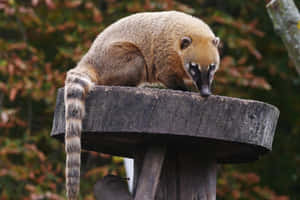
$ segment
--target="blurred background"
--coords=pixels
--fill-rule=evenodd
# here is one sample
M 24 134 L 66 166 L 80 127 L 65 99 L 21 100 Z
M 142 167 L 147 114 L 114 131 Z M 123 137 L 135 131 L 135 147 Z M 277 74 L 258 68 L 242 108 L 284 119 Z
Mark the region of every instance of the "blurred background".
M 64 86 L 65 72 L 76 64 L 88 49 L 98 33 L 111 23 L 122 17 L 138 12 L 146 11 L 177 10 L 191 14 L 204 20 L 222 40 L 221 56 L 222 54 L 221 69 L 217 72 L 214 86 L 214 94 L 264 101 L 278 107 L 281 112 L 274 140 L 272 153 L 251 164 L 227 165 L 221 167 L 219 172 L 217 194 L 220 200 L 238 199 L 243 200 L 295 200 L 300 198 L 300 78 L 288 56 L 282 41 L 275 33 L 265 7 L 268 1 L 258 0 L 245 1 L 233 0 L 139 0 L 68 0 L 0 0 L 0 200 L 20 199 L 27 200 L 52 199 L 57 200 L 64 199 L 64 173 L 65 157 L 63 144 L 50 137 L 54 109 L 57 89 Z M 110 172 L 126 177 L 122 159 L 94 152 L 84 152 L 81 185 L 81 196 L 83 200 L 93 200 L 92 190 L 96 180 Z M 300 2 L 296 1 L 299 9 Z

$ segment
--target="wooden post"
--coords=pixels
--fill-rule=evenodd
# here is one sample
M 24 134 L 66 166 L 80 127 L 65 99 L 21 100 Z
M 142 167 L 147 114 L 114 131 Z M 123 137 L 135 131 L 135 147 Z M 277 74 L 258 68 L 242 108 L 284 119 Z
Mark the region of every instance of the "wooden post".
M 264 154 L 271 150 L 273 138 L 279 114 L 278 109 L 271 105 L 257 101 L 217 96 L 211 96 L 205 99 L 196 93 L 167 90 L 101 86 L 97 86 L 86 100 L 86 116 L 83 122 L 82 145 L 84 149 L 107 153 L 120 156 L 135 158 L 134 194 L 132 200 L 216 200 L 216 169 L 218 163 L 237 163 L 254 161 Z M 63 90 L 59 89 L 57 102 L 51 135 L 63 141 L 65 128 Z M 127 193 L 109 192 L 108 189 L 103 189 L 107 199 L 122 199 L 122 195 L 131 200 Z M 114 185 L 105 185 L 105 178 L 99 186 L 101 188 L 119 188 L 119 182 Z
M 203 152 L 202 159 L 199 159 L 199 153 L 195 154 L 186 152 L 179 152 L 175 149 L 169 149 L 165 159 L 162 171 L 160 177 L 159 182 L 158 189 L 155 196 L 155 200 L 185 200 L 189 199 L 194 200 L 216 200 L 216 160 Z M 136 198 L 141 200 L 145 200 L 148 198 Z M 144 178 L 145 182 L 147 182 L 147 178 Z
M 163 147 L 157 146 L 153 146 L 155 147 L 149 147 L 142 162 L 137 161 L 137 163 L 143 163 L 142 166 L 135 166 L 139 169 L 141 169 L 141 172 L 139 174 L 135 174 L 138 180 L 135 197 L 134 200 L 153 200 L 155 199 L 156 191 L 161 173 L 161 171 L 165 157 L 165 154 L 166 148 L 162 146 Z
M 128 190 L 127 184 L 124 179 L 121 178 L 117 176 L 111 175 L 107 175 L 109 176 L 106 176 L 102 179 L 98 181 L 97 182 L 94 187 L 94 192 L 96 200 L 133 200 Z

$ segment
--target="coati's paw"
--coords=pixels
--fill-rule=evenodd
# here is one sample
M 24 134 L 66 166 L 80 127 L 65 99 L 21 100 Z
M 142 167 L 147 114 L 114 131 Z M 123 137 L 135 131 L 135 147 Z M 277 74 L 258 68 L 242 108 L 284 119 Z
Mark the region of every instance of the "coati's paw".
M 141 84 L 137 87 L 144 88 L 154 88 L 163 89 L 167 89 L 167 87 L 161 83 L 157 82 L 158 83 L 152 83 L 146 82 Z

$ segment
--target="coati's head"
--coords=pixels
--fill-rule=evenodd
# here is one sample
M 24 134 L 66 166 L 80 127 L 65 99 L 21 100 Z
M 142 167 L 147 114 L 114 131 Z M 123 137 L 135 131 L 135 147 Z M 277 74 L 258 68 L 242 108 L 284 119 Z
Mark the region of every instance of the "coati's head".
M 182 37 L 179 42 L 182 59 L 184 68 L 189 77 L 193 80 L 194 83 L 200 91 L 201 96 L 206 97 L 211 95 L 211 86 L 215 73 L 219 67 L 220 59 L 218 49 L 219 41 L 220 41 L 218 37 L 212 36 L 187 35 Z

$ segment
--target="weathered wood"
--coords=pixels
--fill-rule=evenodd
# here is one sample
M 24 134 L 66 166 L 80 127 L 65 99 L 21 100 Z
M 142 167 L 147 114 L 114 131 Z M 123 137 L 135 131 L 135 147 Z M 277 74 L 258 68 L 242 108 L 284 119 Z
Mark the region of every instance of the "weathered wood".
M 134 157 L 134 171 L 133 182 L 133 186 L 132 195 L 135 196 L 136 196 L 137 185 L 138 183 L 139 178 L 143 165 L 144 158 L 145 154 L 144 151 L 139 150 L 141 151 L 137 152 L 136 153 Z
M 137 187 L 135 196 L 134 200 L 154 200 L 156 192 L 157 186 L 159 182 L 161 171 L 165 157 L 165 151 L 166 151 L 165 147 L 161 146 L 152 146 L 154 147 L 149 147 L 143 159 L 143 164 L 141 167 L 141 171 L 139 175 L 137 175 L 138 179 Z
M 290 58 L 294 64 L 299 75 L 300 75 L 300 14 L 293 0 L 271 0 L 267 5 L 268 14 L 272 20 L 275 30 L 282 39 L 284 44 L 287 49 Z
M 132 196 L 131 195 L 128 190 L 127 184 L 126 184 L 125 180 L 120 177 L 112 175 L 110 175 L 106 176 L 97 182 L 94 187 L 94 193 L 96 200 L 133 200 Z
M 188 152 L 182 153 L 180 150 L 182 149 L 168 149 L 168 150 L 163 166 L 158 187 L 155 198 L 155 200 L 216 200 L 216 170 L 217 166 L 216 163 L 215 158 L 206 152 Z M 145 177 L 144 182 L 147 182 L 149 178 Z M 138 200 L 147 200 L 142 198 L 141 198 Z M 201 159 L 199 159 L 199 154 L 201 155 Z
M 87 97 L 86 106 L 86 116 L 83 122 L 83 131 L 82 138 L 83 148 L 128 157 L 133 157 L 147 145 L 159 144 L 176 147 L 187 152 L 212 152 L 218 162 L 244 162 L 254 160 L 267 151 L 271 150 L 272 143 L 279 112 L 276 107 L 262 102 L 219 96 L 211 96 L 207 98 L 203 98 L 197 93 L 158 89 L 101 86 L 97 86 L 93 92 Z M 52 135 L 63 140 L 63 136 L 65 129 L 63 89 L 59 89 L 53 125 Z

